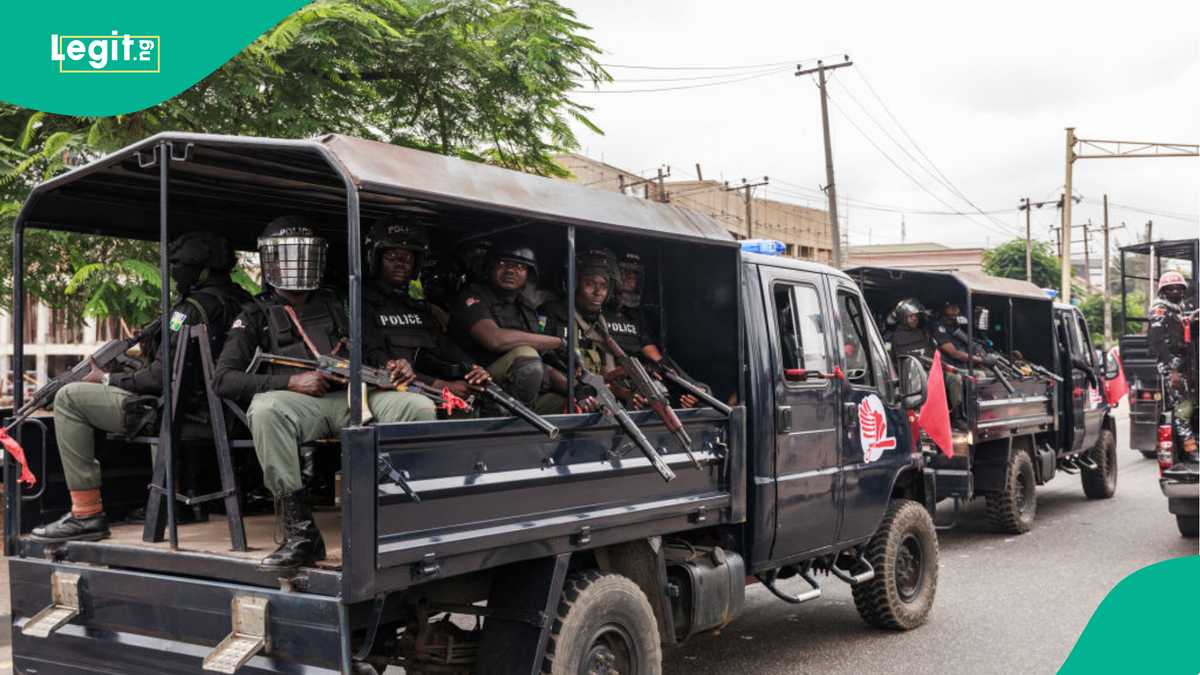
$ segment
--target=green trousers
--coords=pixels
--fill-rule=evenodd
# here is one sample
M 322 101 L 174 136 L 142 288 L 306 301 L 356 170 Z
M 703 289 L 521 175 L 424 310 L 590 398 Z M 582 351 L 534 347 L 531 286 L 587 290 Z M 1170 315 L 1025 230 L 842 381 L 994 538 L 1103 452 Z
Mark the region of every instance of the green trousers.
M 76 382 L 65 385 L 55 396 L 53 408 L 56 438 L 69 490 L 86 490 L 99 488 L 101 484 L 101 467 L 95 456 L 95 430 L 117 433 L 124 433 L 123 402 L 133 394 L 122 389 L 97 383 Z
M 302 487 L 298 446 L 322 438 L 339 438 L 341 430 L 349 424 L 350 414 L 346 390 L 336 391 L 319 398 L 285 390 L 255 394 L 247 413 L 256 453 L 262 468 L 266 487 L 276 496 L 288 495 Z M 427 421 L 436 419 L 436 408 L 431 400 L 420 394 L 392 391 L 372 391 L 368 397 L 368 402 L 377 422 Z

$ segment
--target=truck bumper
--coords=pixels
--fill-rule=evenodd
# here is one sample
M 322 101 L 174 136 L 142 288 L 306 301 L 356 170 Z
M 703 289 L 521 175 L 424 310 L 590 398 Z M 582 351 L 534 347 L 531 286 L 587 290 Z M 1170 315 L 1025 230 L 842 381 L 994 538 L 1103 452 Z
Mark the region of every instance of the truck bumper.
M 264 648 L 252 653 L 237 673 L 337 673 L 341 659 L 340 608 L 335 598 L 168 576 L 19 558 L 9 560 L 12 619 L 13 666 L 16 673 L 199 673 L 204 662 L 233 631 L 234 598 L 250 598 L 266 602 Z M 75 615 L 44 637 L 37 637 L 37 615 L 51 605 L 62 606 L 63 596 L 52 599 L 51 585 L 64 578 L 72 579 Z
M 1177 464 L 1165 471 L 1160 479 L 1160 487 L 1163 493 L 1168 499 L 1169 512 L 1176 515 L 1194 516 L 1200 513 L 1200 472 L 1195 464 L 1190 462 L 1183 462 Z

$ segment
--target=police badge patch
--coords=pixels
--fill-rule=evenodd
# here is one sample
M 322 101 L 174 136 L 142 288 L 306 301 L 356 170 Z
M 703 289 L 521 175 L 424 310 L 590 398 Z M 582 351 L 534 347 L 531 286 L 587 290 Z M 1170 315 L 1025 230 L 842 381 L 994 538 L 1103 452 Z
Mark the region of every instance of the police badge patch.
M 478 298 L 471 296 L 466 298 L 465 305 L 468 307 L 472 306 L 480 301 Z
M 187 318 L 186 314 L 180 311 L 176 311 L 172 315 L 169 322 L 169 327 L 172 332 L 178 332 L 185 322 Z

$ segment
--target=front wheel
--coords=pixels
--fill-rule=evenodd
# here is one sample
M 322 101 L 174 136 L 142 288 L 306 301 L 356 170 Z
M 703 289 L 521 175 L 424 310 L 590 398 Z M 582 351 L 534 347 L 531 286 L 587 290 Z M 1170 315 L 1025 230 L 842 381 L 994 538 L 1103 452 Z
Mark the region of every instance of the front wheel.
M 1025 450 L 1015 452 L 1008 467 L 1004 491 L 986 494 L 987 510 L 989 519 L 994 528 L 1003 533 L 1022 534 L 1032 529 L 1037 507 L 1036 484 L 1032 460 Z
M 1089 452 L 1089 457 L 1097 466 L 1097 470 L 1081 469 L 1081 481 L 1085 496 L 1089 499 L 1105 499 L 1110 498 L 1115 494 L 1117 485 L 1117 457 L 1115 436 L 1111 430 L 1103 429 L 1097 443 Z
M 554 675 L 661 675 L 662 655 L 657 622 L 650 604 L 642 590 L 631 580 L 621 575 L 590 570 L 570 576 L 566 581 L 548 644 L 542 671 Z
M 915 501 L 899 499 L 892 502 L 881 526 L 867 546 L 865 556 L 877 572 L 872 580 L 854 585 L 851 590 L 857 610 L 864 621 L 873 626 L 896 630 L 909 630 L 924 624 L 932 607 L 937 586 L 939 547 L 934 524 L 927 510 Z
M 1177 525 L 1181 535 L 1188 538 L 1197 538 L 1200 534 L 1200 517 L 1193 515 L 1186 515 L 1176 514 Z

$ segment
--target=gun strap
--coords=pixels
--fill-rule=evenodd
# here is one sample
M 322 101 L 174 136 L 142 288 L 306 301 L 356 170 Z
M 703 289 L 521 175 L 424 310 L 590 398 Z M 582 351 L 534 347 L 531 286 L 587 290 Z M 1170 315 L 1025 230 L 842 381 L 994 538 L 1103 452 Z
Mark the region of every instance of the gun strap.
M 321 355 L 305 331 L 295 311 L 290 305 L 285 304 L 281 306 L 295 327 L 304 343 L 314 358 L 319 358 Z
M 595 340 L 600 348 L 597 351 L 601 357 L 605 371 L 611 371 L 616 367 L 615 356 L 609 351 L 605 342 L 601 336 L 595 332 L 595 325 L 584 320 L 584 319 L 577 309 L 575 313 L 576 322 L 581 330 L 577 336 L 577 340 L 587 338 L 590 334 L 594 334 Z M 604 322 L 603 315 L 598 315 L 598 322 Z M 607 325 L 603 326 L 607 329 Z
M 209 323 L 209 318 L 207 312 L 201 303 L 191 296 L 188 296 L 183 300 L 194 307 L 199 312 L 202 323 L 207 327 Z

